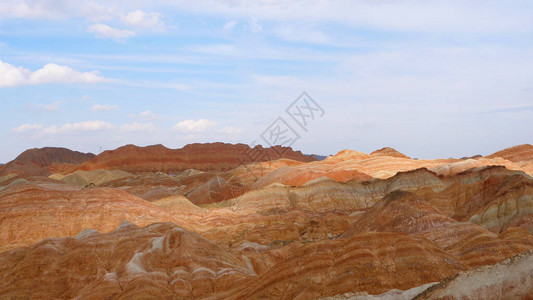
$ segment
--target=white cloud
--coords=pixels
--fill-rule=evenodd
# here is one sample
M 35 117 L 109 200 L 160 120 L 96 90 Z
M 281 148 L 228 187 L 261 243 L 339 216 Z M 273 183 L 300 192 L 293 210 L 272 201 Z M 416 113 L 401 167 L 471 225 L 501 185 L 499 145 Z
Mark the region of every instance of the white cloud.
M 41 107 L 45 110 L 50 111 L 57 111 L 59 107 L 59 102 L 57 101 L 51 104 L 44 105 Z
M 205 119 L 201 119 L 197 120 L 186 120 L 179 122 L 171 128 L 173 129 L 171 130 L 176 130 L 182 132 L 190 133 L 199 132 L 204 132 L 211 127 L 212 127 L 218 124 L 216 122 Z
M 203 138 L 201 134 L 188 134 L 182 137 L 184 140 L 188 140 L 190 142 L 194 142 L 195 140 L 198 141 Z
M 37 109 L 47 111 L 58 111 L 60 102 L 58 101 L 57 101 L 50 104 L 28 104 L 28 107 L 32 109 Z
M 106 121 L 93 120 L 91 121 L 87 121 L 72 123 L 67 123 L 61 126 L 55 126 L 46 127 L 41 124 L 24 124 L 20 126 L 13 129 L 13 131 L 21 133 L 30 131 L 38 135 L 53 135 L 69 133 L 78 133 L 100 131 L 109 130 L 115 127 Z
M 113 110 L 119 107 L 117 105 L 97 104 L 96 104 L 92 106 L 91 110 L 94 111 L 108 111 Z
M 157 27 L 161 22 L 160 13 L 146 13 L 142 7 L 152 7 L 171 13 L 206 16 L 222 16 L 228 19 L 247 18 L 253 16 L 265 21 L 303 21 L 313 23 L 322 22 L 342 24 L 359 28 L 375 28 L 389 30 L 401 30 L 475 32 L 505 31 L 510 32 L 531 32 L 533 22 L 528 1 L 517 1 L 513 6 L 501 1 L 462 1 L 458 0 L 442 1 L 393 1 L 339 0 L 334 1 L 314 0 L 275 1 L 269 0 L 246 1 L 226 0 L 168 1 L 142 2 L 136 1 L 132 4 L 125 2 L 118 4 L 113 1 L 89 1 L 56 0 L 52 1 L 1 1 L 0 6 L 0 16 L 9 18 L 52 19 L 83 18 L 95 22 L 111 21 L 121 18 L 132 26 Z
M 123 18 L 123 22 L 133 27 L 146 28 L 160 30 L 164 28 L 164 25 L 161 19 L 161 14 L 153 12 L 151 13 L 147 13 L 141 10 L 137 9 L 137 10 L 130 12 Z
M 104 24 L 94 24 L 94 25 L 89 26 L 88 31 L 92 33 L 95 33 L 96 37 L 103 38 L 110 38 L 116 40 L 123 40 L 136 34 L 134 33 L 136 32 L 129 30 L 125 30 L 114 28 Z
M 158 118 L 157 114 L 154 113 L 149 110 L 147 110 L 137 114 L 130 114 L 130 117 L 140 119 L 144 121 L 149 121 L 154 120 Z
M 243 55 L 242 49 L 240 49 L 234 45 L 230 44 L 208 44 L 206 45 L 198 45 L 190 47 L 191 50 L 202 53 L 206 54 L 226 56 L 238 56 Z
M 107 6 L 101 5 L 97 3 L 88 1 L 80 1 L 80 5 L 77 9 L 79 10 L 79 15 L 83 16 L 89 20 L 96 22 L 112 21 L 112 20 L 120 15 L 120 11 L 116 5 L 112 6 Z
M 267 21 L 284 21 L 293 20 L 313 23 L 322 22 L 327 22 L 346 25 L 356 28 L 373 28 L 398 31 L 402 30 L 460 32 L 489 32 L 493 31 L 522 32 L 531 32 L 533 21 L 530 15 L 530 4 L 526 1 L 520 1 L 515 5 L 507 5 L 500 2 L 462 1 L 458 0 L 444 1 L 393 1 L 339 0 L 335 1 L 313 0 L 277 1 L 268 0 L 248 1 L 222 0 L 198 0 L 196 1 L 175 1 L 171 3 L 178 11 L 202 15 L 210 15 L 223 16 L 227 18 L 247 18 L 251 16 Z
M 19 67 L 18 68 L 11 65 L 0 60 L 0 87 L 17 86 L 15 85 L 29 84 L 29 77 L 32 75 L 30 70 Z
M 97 72 L 90 72 L 80 73 L 68 67 L 54 64 L 46 64 L 44 67 L 32 73 L 30 77 L 30 82 L 37 83 L 65 82 L 87 82 L 91 83 L 95 82 L 102 81 L 102 79 Z
M 286 26 L 279 26 L 274 29 L 274 34 L 280 38 L 284 40 L 298 42 L 312 43 L 319 44 L 326 44 L 331 43 L 330 39 L 322 32 L 317 30 L 309 29 L 304 27 Z
M 133 123 L 128 124 L 124 124 L 119 128 L 123 131 L 130 132 L 135 132 L 156 131 L 159 129 L 152 123 L 145 123 L 135 122 Z
M 141 111 L 140 116 L 141 118 L 147 120 L 151 120 L 157 118 L 157 116 L 156 114 L 151 112 L 150 110 L 147 110 L 142 112 Z
M 29 4 L 25 2 L 21 3 L 0 3 L 0 16 L 4 16 L 12 18 L 40 19 L 41 18 L 52 19 L 59 18 L 58 12 L 43 6 L 41 2 L 35 1 Z
M 45 128 L 44 127 L 44 125 L 40 124 L 24 124 L 22 125 L 17 127 L 13 129 L 14 132 L 18 132 L 20 133 L 29 131 L 33 131 L 41 129 Z
M 272 75 L 252 74 L 251 78 L 254 82 L 263 86 L 269 86 L 278 88 L 280 90 L 283 88 L 295 87 L 299 89 L 305 89 L 306 86 L 310 86 L 310 83 L 306 81 L 300 77 L 296 76 Z
M 255 17 L 252 17 L 250 20 L 249 24 L 251 32 L 256 33 L 258 33 L 262 31 L 262 27 L 259 22 Z
M 46 128 L 43 132 L 53 134 L 57 133 L 76 132 L 82 132 L 93 131 L 108 130 L 114 128 L 110 123 L 103 121 L 93 120 L 95 121 L 88 121 L 73 123 L 67 123 L 59 127 L 53 126 Z
M 238 23 L 236 20 L 233 20 L 226 22 L 223 27 L 224 30 L 230 30 L 234 28 Z
M 76 18 L 81 17 L 93 21 L 109 21 L 120 16 L 122 14 L 119 6 L 113 3 L 105 3 L 104 5 L 91 1 L 53 0 L 55 1 L 22 1 L 3 1 L 0 5 L 0 17 L 11 18 L 34 19 L 46 19 L 63 20 L 69 18 Z
M 45 65 L 44 67 L 33 72 L 27 68 L 13 66 L 0 60 L 0 87 L 11 87 L 23 85 L 31 85 L 49 83 L 58 83 L 63 82 L 67 83 L 78 82 L 92 83 L 101 82 L 105 80 L 104 78 L 100 76 L 98 71 L 86 72 L 79 72 L 69 67 L 50 63 Z
M 226 126 L 227 127 L 220 128 L 222 129 L 217 130 L 217 132 L 225 134 L 239 134 L 243 132 L 243 129 L 239 128 Z

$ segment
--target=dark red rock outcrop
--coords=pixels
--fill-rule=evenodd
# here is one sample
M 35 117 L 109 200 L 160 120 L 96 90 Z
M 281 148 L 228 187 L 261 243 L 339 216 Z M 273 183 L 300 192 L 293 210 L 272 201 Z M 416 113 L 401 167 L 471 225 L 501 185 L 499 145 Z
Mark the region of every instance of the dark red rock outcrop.
M 141 147 L 130 145 L 124 146 L 117 149 L 103 152 L 90 161 L 77 166 L 74 170 L 117 169 L 133 173 L 152 172 L 160 171 L 167 173 L 174 173 L 183 171 L 187 169 L 195 169 L 204 171 L 211 170 L 227 170 L 232 169 L 242 164 L 258 161 L 273 160 L 281 158 L 286 158 L 304 162 L 315 161 L 314 157 L 306 156 L 299 151 L 295 151 L 290 148 L 277 146 L 269 148 L 264 148 L 259 145 L 252 149 L 248 145 L 242 144 L 210 143 L 208 144 L 190 144 L 178 149 L 170 149 L 160 145 Z
M 65 148 L 47 147 L 26 150 L 14 160 L 0 167 L 0 177 L 10 174 L 21 174 L 29 176 L 33 176 L 38 175 L 47 176 L 53 173 L 67 169 L 73 166 L 93 159 L 95 155 L 91 153 L 82 153 L 77 151 L 73 151 Z

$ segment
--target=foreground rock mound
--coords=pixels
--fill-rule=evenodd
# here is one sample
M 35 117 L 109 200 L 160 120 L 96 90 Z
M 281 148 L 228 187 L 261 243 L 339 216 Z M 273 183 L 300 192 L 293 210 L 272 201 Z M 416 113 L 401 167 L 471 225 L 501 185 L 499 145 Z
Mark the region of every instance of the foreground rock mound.
M 198 235 L 187 231 L 170 223 L 161 223 L 142 228 L 129 224 L 125 224 L 111 233 L 101 234 L 94 231 L 87 231 L 73 238 L 51 238 L 29 247 L 6 252 L 0 254 L 0 298 L 67 299 L 77 298 L 88 299 L 197 299 L 226 291 L 247 281 L 255 275 L 247 265 L 223 249 Z
M 0 253 L 0 298 L 20 297 L 55 298 L 72 298 L 79 297 L 85 299 L 119 298 L 196 299 L 249 299 L 262 298 L 293 299 L 297 297 L 314 298 L 361 290 L 379 293 L 395 287 L 411 287 L 439 280 L 465 269 L 463 265 L 453 257 L 421 238 L 391 233 L 367 233 L 347 239 L 308 244 L 295 250 L 284 260 L 273 266 L 271 270 L 258 276 L 247 258 L 237 251 L 229 252 L 200 236 L 169 223 L 155 224 L 142 228 L 125 222 L 115 231 L 104 234 L 91 230 L 85 230 L 73 238 L 50 238 L 28 247 Z
M 460 273 L 444 280 L 440 283 L 429 288 L 414 298 L 419 300 L 424 299 L 533 299 L 533 250 L 531 250 L 493 265 L 480 267 L 470 271 Z
M 223 296 L 233 299 L 314 299 L 354 291 L 368 291 L 372 293 L 380 293 L 395 288 L 404 289 L 438 280 L 447 274 L 453 274 L 466 268 L 453 257 L 441 250 L 422 238 L 402 234 L 386 233 L 366 233 L 346 239 L 313 243 L 302 247 L 295 251 L 285 260 L 275 265 L 272 269 L 238 289 Z

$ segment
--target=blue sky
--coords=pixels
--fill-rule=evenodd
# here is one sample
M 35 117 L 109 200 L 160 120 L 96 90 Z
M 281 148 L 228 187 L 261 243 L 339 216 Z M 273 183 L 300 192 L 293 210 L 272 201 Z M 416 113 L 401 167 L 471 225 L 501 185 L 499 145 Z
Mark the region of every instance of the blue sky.
M 27 148 L 57 146 L 93 153 L 127 144 L 147 145 L 160 143 L 173 148 L 194 142 L 260 142 L 260 134 L 279 116 L 287 118 L 285 110 L 304 90 L 326 111 L 323 116 L 312 121 L 292 147 L 307 153 L 331 154 L 347 148 L 367 152 L 389 145 L 410 156 L 423 158 L 454 157 L 491 153 L 516 144 L 533 143 L 533 17 L 533 4 L 529 1 L 488 2 L 484 1 L 275 1 L 200 0 L 196 1 L 0 1 L 0 98 L 2 117 L 0 162 L 8 162 Z

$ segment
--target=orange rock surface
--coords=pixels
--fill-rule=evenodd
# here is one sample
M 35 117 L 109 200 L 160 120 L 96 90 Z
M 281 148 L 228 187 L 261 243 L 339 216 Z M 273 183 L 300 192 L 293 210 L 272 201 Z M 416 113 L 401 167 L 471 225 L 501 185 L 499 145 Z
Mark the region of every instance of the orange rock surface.
M 520 145 L 508 148 L 487 156 L 487 158 L 494 158 L 498 157 L 514 162 L 520 162 L 533 160 L 533 146 L 529 144 Z
M 1 214 L 0 223 L 0 251 L 28 245 L 49 237 L 74 236 L 83 230 L 89 228 L 104 232 L 112 231 L 125 220 L 141 226 L 157 222 L 173 222 L 177 224 L 183 223 L 159 207 L 120 190 L 103 188 L 84 190 L 63 185 L 41 186 L 33 184 L 20 184 L 18 185 L 10 186 L 0 191 L 0 210 Z
M 156 224 L 143 228 L 125 223 L 115 231 L 105 234 L 87 230 L 72 238 L 50 238 L 30 247 L 0 253 L 0 273 L 2 277 L 0 284 L 0 298 L 5 299 L 11 298 L 70 299 L 78 297 L 82 299 L 105 299 L 110 297 L 118 299 L 197 299 L 223 292 L 245 282 L 255 275 L 249 266 L 223 249 L 198 235 L 187 231 L 170 223 Z
M 286 152 L 291 157 L 240 165 L 236 151 L 245 145 L 216 144 L 194 145 L 175 150 L 159 146 L 143 147 L 127 146 L 107 152 L 75 168 L 91 170 L 47 177 L 23 174 L 0 176 L 0 298 L 38 298 L 121 299 L 125 298 L 190 299 L 350 299 L 359 297 L 420 299 L 487 298 L 497 292 L 505 298 L 532 298 L 531 253 L 533 246 L 533 178 L 526 173 L 531 162 L 528 145 L 506 149 L 495 156 L 458 159 L 426 160 L 412 159 L 391 148 L 384 148 L 369 154 L 345 150 L 322 161 L 298 161 L 299 152 Z
M 460 222 L 445 216 L 428 202 L 409 192 L 396 191 L 391 193 L 374 205 L 366 212 L 361 217 L 342 237 L 350 237 L 362 232 L 399 232 L 409 234 L 415 234 L 423 237 L 437 246 L 458 258 L 461 262 L 470 267 L 476 267 L 480 265 L 495 263 L 503 259 L 533 248 L 533 236 L 527 235 L 517 238 L 513 236 L 497 235 L 477 225 L 467 222 Z
M 328 177 L 340 182 L 345 182 L 349 180 L 367 180 L 373 177 L 385 179 L 393 176 L 399 172 L 403 172 L 420 168 L 429 168 L 438 174 L 447 175 L 453 175 L 477 167 L 500 165 L 512 170 L 524 171 L 533 176 L 533 165 L 529 161 L 517 163 L 500 157 L 468 159 L 464 160 L 454 159 L 420 160 L 410 158 L 391 148 L 384 148 L 374 152 L 370 155 L 350 150 L 344 150 L 321 161 L 317 161 L 277 168 L 261 177 L 253 187 L 257 188 L 267 186 L 273 183 L 281 183 L 287 185 L 300 185 L 320 177 Z
M 447 274 L 454 274 L 466 268 L 454 258 L 424 239 L 418 237 L 392 233 L 366 233 L 347 239 L 319 242 L 305 245 L 296 250 L 285 260 L 276 264 L 272 269 L 238 288 L 221 296 L 231 299 L 313 299 L 353 291 L 369 291 L 373 293 L 377 293 L 394 288 L 406 288 L 438 280 Z

